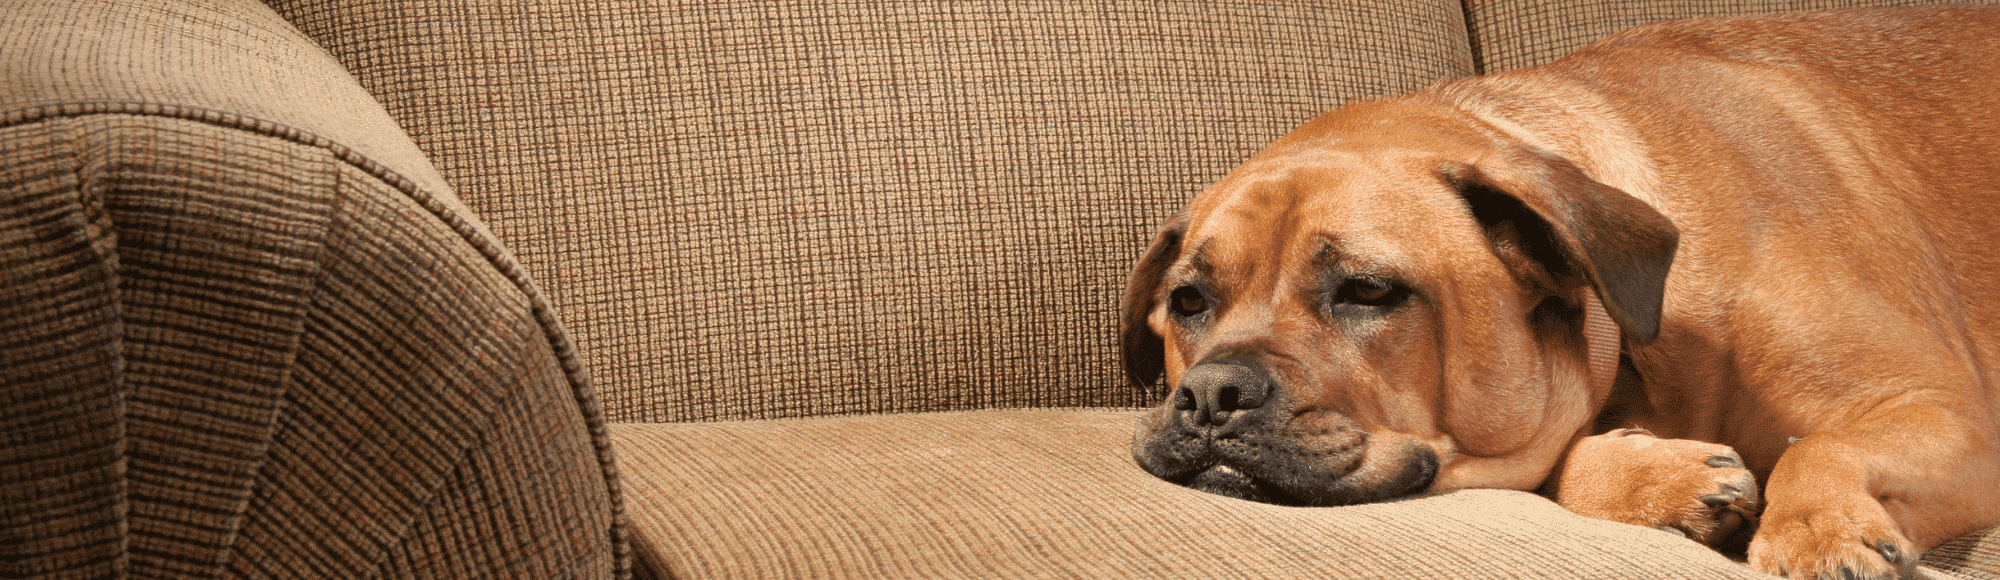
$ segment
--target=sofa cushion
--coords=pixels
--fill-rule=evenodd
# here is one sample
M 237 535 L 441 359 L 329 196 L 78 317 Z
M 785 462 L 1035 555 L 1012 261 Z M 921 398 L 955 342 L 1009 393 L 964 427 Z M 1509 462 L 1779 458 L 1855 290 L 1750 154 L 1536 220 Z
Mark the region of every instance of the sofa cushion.
M 1540 496 L 1518 491 L 1474 490 L 1385 503 L 1333 508 L 1296 508 L 1253 503 L 1188 490 L 1154 478 L 1132 463 L 1128 448 L 1137 410 L 1010 410 L 698 424 L 612 424 L 612 438 L 620 452 L 630 514 L 643 565 L 678 578 L 924 577 L 1031 578 L 1268 578 L 1323 577 L 1408 578 L 1768 578 L 1693 542 L 1668 532 L 1576 516 Z M 2000 532 L 1935 550 L 1924 572 L 1937 579 L 2000 572 Z
M 529 3 L 498 0 L 274 0 L 271 4 L 338 57 L 408 130 L 559 306 L 616 420 L 668 421 L 1027 406 L 1140 405 L 1147 396 L 1125 385 L 1117 364 L 1114 309 L 1131 263 L 1158 226 L 1187 199 L 1273 138 L 1345 100 L 1408 91 L 1471 71 L 1459 3 L 1447 0 L 1312 3 L 1183 1 L 1139 3 L 1065 0 L 833 2 L 574 0 Z
M 339 65 L 262 3 L 232 0 L 10 2 L 0 16 L 0 226 L 0 578 L 333 578 L 616 577 L 623 554 L 616 484 L 597 409 L 560 329 L 521 271 L 459 204 L 409 140 Z

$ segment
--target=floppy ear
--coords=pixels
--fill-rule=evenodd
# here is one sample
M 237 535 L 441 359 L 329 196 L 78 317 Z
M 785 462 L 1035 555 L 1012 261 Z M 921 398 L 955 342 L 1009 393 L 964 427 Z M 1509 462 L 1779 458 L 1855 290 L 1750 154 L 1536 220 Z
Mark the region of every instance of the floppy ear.
M 1644 202 L 1624 192 L 1591 179 L 1567 159 L 1525 146 L 1503 149 L 1476 164 L 1451 164 L 1441 171 L 1459 191 L 1489 234 L 1502 224 L 1511 224 L 1523 243 L 1525 253 L 1559 280 L 1580 276 L 1595 289 L 1601 302 L 1629 339 L 1648 344 L 1658 336 L 1666 279 L 1677 248 L 1678 230 L 1669 219 Z
M 1147 393 L 1165 370 L 1164 340 L 1152 330 L 1148 322 L 1163 275 L 1179 256 L 1181 243 L 1189 221 L 1184 213 L 1168 220 L 1138 262 L 1128 281 L 1122 302 L 1122 357 L 1128 383 Z

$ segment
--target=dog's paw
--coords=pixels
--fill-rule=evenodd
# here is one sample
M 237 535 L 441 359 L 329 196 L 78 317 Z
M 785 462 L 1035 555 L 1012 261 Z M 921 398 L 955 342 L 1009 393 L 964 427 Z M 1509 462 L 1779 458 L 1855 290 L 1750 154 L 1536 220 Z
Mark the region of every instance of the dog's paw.
M 1734 450 L 1723 445 L 1690 440 L 1661 439 L 1642 429 L 1620 429 L 1579 440 L 1572 448 L 1558 482 L 1556 501 L 1571 510 L 1586 516 L 1652 527 L 1680 534 L 1706 545 L 1719 546 L 1757 528 L 1760 499 L 1755 478 Z
M 1846 580 L 1914 578 L 1919 555 L 1914 545 L 1901 534 L 1898 527 L 1878 502 L 1864 496 L 1842 501 L 1818 502 L 1814 505 L 1774 504 L 1764 515 L 1762 527 L 1749 545 L 1748 563 L 1757 570 L 1794 579 L 1830 579 Z

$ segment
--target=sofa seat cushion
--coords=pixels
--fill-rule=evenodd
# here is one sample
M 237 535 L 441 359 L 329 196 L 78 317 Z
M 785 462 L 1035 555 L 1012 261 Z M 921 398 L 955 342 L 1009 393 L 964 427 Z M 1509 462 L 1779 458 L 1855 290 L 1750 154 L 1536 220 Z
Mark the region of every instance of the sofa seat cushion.
M 612 424 L 641 566 L 674 578 L 843 577 L 1287 578 L 1292 577 L 1451 578 L 1770 578 L 1670 532 L 1576 516 L 1534 493 L 1474 490 L 1379 504 L 1332 508 L 1294 508 L 1253 503 L 1195 492 L 1156 479 L 1134 466 L 1127 449 L 1137 410 L 1010 410 L 688 424 Z M 1987 532 L 1933 551 L 1922 573 L 1931 578 L 1990 578 L 2000 557 L 2000 532 Z

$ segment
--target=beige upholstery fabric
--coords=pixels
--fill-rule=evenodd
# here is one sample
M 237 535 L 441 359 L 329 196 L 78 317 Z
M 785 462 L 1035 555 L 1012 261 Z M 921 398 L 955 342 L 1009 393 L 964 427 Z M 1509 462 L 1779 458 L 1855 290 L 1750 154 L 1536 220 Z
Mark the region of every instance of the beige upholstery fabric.
M 1011 410 L 724 423 L 612 425 L 612 437 L 621 455 L 635 535 L 649 541 L 652 555 L 643 562 L 679 578 L 1473 578 L 1768 578 L 1676 534 L 1577 516 L 1538 496 L 1521 492 L 1474 490 L 1414 500 L 1336 508 L 1287 508 L 1193 492 L 1155 479 L 1132 464 L 1128 446 L 1136 411 Z M 1934 551 L 1923 570 L 1928 578 L 1989 578 L 2000 570 L 2000 533 L 1989 532 Z
M 709 424 L 613 424 L 613 439 L 631 468 L 624 471 L 636 533 L 666 539 L 655 546 L 661 564 L 676 578 L 820 578 L 911 577 L 985 578 L 1534 578 L 1750 577 L 1734 564 L 1684 539 L 1654 530 L 1583 519 L 1531 494 L 1485 491 L 1347 508 L 1282 508 L 1194 492 L 1154 479 L 1131 464 L 1127 445 L 1134 412 L 1037 410 L 930 414 Z
M 1714 16 L 1739 16 L 1792 11 L 1960 3 L 1993 3 L 1974 1 L 1916 0 L 1632 0 L 1557 2 L 1544 0 L 1465 0 L 1466 18 L 1480 72 L 1491 73 L 1545 64 L 1613 33 L 1642 24 L 1675 19 Z
M 1965 536 L 1935 548 L 1924 556 L 1925 572 L 1939 571 L 1960 577 L 1977 580 L 2000 580 L 2000 526 Z
M 1116 358 L 1115 311 L 1126 273 L 1156 227 L 1200 189 L 1290 127 L 1350 99 L 1407 91 L 1472 70 L 1457 2 L 1391 0 L 1327 3 L 992 1 L 673 2 L 580 0 L 528 3 L 491 0 L 283 2 L 278 9 L 342 60 L 403 124 L 559 305 L 616 420 L 669 421 L 1000 407 L 1139 405 L 1147 398 L 1124 385 Z
M 621 573 L 623 546 L 616 478 L 592 394 L 552 314 L 512 260 L 458 204 L 408 139 L 341 67 L 263 4 L 233 0 L 127 2 L 62 0 L 11 3 L 0 14 L 0 263 L 0 578 L 371 578 L 612 577 Z

